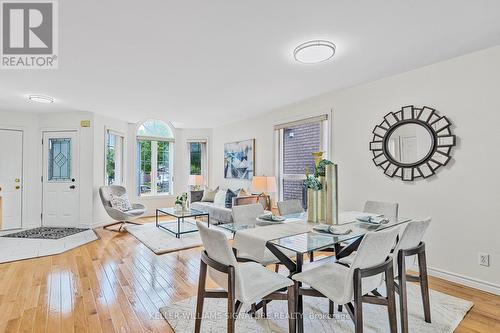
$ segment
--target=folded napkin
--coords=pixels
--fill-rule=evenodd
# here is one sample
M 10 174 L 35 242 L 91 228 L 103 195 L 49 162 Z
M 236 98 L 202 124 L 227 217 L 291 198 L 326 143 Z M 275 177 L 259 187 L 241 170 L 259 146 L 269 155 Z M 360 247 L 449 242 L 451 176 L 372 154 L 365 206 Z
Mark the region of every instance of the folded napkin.
M 347 229 L 339 227 L 330 226 L 326 225 L 319 225 L 312 228 L 314 229 L 312 230 L 324 233 L 328 233 L 334 235 L 346 235 L 352 232 L 352 229 Z

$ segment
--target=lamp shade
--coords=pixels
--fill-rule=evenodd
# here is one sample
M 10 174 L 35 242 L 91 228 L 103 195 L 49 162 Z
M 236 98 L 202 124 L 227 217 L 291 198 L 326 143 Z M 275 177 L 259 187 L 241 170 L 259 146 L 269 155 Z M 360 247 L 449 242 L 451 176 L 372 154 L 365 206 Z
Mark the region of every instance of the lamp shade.
M 190 175 L 189 178 L 188 185 L 199 186 L 203 185 L 204 181 L 203 175 Z
M 276 183 L 276 178 L 273 176 L 254 176 L 252 180 L 252 186 L 251 184 L 252 191 L 256 192 L 267 193 L 271 193 L 276 192 L 277 188 Z

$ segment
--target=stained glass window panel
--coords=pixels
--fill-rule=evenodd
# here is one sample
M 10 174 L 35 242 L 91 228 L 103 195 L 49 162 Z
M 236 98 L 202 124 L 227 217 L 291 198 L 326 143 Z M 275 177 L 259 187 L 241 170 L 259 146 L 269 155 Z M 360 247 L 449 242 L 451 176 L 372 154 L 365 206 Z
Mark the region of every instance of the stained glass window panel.
M 50 181 L 66 181 L 70 180 L 71 176 L 71 138 L 49 138 L 48 179 Z

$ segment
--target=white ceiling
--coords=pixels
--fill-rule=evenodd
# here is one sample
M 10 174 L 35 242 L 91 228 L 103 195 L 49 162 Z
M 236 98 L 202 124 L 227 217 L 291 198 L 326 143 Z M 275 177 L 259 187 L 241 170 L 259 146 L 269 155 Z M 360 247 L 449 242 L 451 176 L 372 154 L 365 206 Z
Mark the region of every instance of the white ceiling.
M 125 0 L 60 0 L 61 33 L 59 70 L 0 70 L 0 108 L 5 110 L 41 112 L 69 110 L 91 111 L 133 122 L 154 117 L 169 120 L 182 127 L 213 127 L 240 119 L 328 91 L 388 76 L 477 50 L 500 44 L 500 1 L 410 0 L 353 1 L 329 0 L 316 1 L 264 0 L 243 1 L 227 0 L 172 1 L 160 0 L 137 1 Z M 295 62 L 291 53 L 296 45 L 312 39 L 329 39 L 337 45 L 337 52 L 332 61 L 316 65 L 306 65 Z M 58 103 L 45 105 L 26 102 L 25 94 L 40 93 L 55 97 Z

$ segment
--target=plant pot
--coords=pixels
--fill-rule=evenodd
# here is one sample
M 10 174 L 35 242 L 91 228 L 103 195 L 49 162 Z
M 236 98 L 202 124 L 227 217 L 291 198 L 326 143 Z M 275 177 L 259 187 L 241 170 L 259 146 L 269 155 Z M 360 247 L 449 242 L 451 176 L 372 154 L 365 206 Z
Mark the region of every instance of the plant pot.
M 183 211 L 183 208 L 181 204 L 175 204 L 174 209 L 174 210 L 180 212 L 178 211 Z
M 316 191 L 312 189 L 308 189 L 307 193 L 308 207 L 307 211 L 308 215 L 308 222 L 313 223 L 318 223 L 318 192 L 320 191 Z

